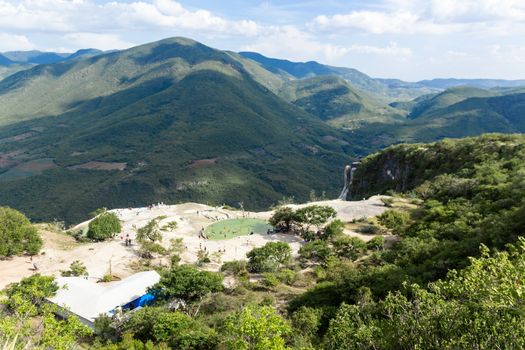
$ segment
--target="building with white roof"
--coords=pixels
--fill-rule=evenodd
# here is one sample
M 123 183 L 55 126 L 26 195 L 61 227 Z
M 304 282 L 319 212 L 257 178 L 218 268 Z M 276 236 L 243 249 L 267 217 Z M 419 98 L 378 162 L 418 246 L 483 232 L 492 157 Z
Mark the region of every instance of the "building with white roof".
M 81 277 L 67 277 L 57 278 L 55 281 L 60 288 L 54 297 L 47 299 L 51 302 L 61 307 L 64 312 L 61 314 L 65 316 L 69 313 L 74 314 L 86 325 L 93 327 L 95 319 L 101 315 L 105 315 L 112 316 L 116 308 L 131 309 L 142 306 L 152 301 L 154 297 L 146 291 L 148 288 L 160 281 L 160 275 L 155 271 L 147 271 L 135 274 L 120 281 L 106 284 L 99 284 L 94 281 Z

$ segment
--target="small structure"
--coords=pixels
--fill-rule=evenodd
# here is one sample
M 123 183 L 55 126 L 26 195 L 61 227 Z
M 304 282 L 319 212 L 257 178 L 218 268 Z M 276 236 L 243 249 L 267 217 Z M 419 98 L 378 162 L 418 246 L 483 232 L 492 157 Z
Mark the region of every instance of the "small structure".
M 47 299 L 52 303 L 60 307 L 59 315 L 66 317 L 71 314 L 78 316 L 81 321 L 86 325 L 93 328 L 95 319 L 101 315 L 105 315 L 112 316 L 124 310 L 128 310 L 144 306 L 150 303 L 154 300 L 154 296 L 148 293 L 147 289 L 160 281 L 160 275 L 154 271 L 147 271 L 138 273 L 120 281 L 111 283 L 106 286 L 99 284 L 94 281 L 81 277 L 67 277 L 57 278 L 56 282 L 60 288 L 54 297 Z

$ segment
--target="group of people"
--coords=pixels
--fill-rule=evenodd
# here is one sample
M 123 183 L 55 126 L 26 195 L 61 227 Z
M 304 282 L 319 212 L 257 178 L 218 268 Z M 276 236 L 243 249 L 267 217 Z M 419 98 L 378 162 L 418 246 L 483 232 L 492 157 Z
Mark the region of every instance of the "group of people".
M 129 234 L 126 234 L 125 241 L 125 246 L 128 247 L 132 246 L 132 241 Z M 121 235 L 121 239 L 123 238 Z

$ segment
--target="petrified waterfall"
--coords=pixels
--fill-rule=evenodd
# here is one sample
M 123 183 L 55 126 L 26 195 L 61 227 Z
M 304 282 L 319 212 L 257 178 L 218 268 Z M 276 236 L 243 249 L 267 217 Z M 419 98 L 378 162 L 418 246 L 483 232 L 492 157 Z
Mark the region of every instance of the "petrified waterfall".
M 345 166 L 344 173 L 344 186 L 342 191 L 338 199 L 343 200 L 347 200 L 348 193 L 350 189 L 353 179 L 354 173 L 360 163 L 361 162 L 354 162 L 350 165 Z

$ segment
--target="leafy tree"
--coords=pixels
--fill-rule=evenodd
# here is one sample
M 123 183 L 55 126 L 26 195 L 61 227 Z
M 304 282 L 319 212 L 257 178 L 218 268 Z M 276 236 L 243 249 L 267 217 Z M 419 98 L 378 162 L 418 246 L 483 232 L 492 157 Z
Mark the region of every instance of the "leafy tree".
M 315 205 L 311 205 L 298 209 L 296 212 L 296 221 L 302 225 L 302 229 L 303 233 L 309 231 L 311 226 L 316 226 L 318 230 L 326 223 L 331 219 L 336 217 L 337 213 L 333 208 L 326 206 Z
M 81 323 L 77 317 L 70 315 L 66 320 L 58 320 L 55 315 L 56 307 L 43 301 L 47 298 L 52 297 L 58 289 L 53 277 L 46 277 L 36 274 L 10 286 L 4 291 L 6 298 L 1 302 L 8 307 L 0 312 L 0 338 L 12 338 L 18 335 L 19 343 L 30 344 L 36 349 L 53 349 L 64 350 L 72 348 L 75 344 L 78 337 L 88 336 L 92 333 L 90 329 Z
M 293 327 L 295 332 L 299 333 L 307 339 L 310 346 L 317 343 L 319 338 L 318 333 L 321 324 L 322 310 L 308 307 L 302 306 L 292 314 L 291 318 Z
M 230 316 L 226 321 L 227 340 L 226 343 L 229 349 L 248 350 L 282 350 L 291 349 L 286 346 L 285 338 L 290 335 L 292 330 L 288 322 L 279 315 L 273 307 L 269 306 L 249 306 L 240 311 Z
M 87 234 L 88 238 L 95 240 L 100 241 L 113 237 L 122 230 L 121 223 L 116 214 L 111 212 L 104 212 L 100 214 L 89 223 L 88 231 Z
M 296 214 L 294 210 L 286 206 L 282 206 L 277 208 L 272 216 L 269 220 L 270 224 L 275 227 L 284 227 L 285 231 L 287 232 L 291 231 L 292 224 L 296 219 Z
M 395 234 L 400 234 L 404 232 L 404 230 L 408 225 L 410 219 L 410 215 L 406 212 L 399 211 L 395 210 L 388 210 L 381 214 L 378 218 L 379 222 L 383 225 L 390 229 Z
M 17 312 L 17 303 L 23 301 L 27 302 L 35 307 L 35 312 L 31 312 L 35 316 L 39 307 L 44 303 L 45 299 L 53 296 L 59 288 L 55 282 L 54 277 L 48 276 L 42 276 L 39 274 L 35 274 L 20 281 L 9 286 L 3 291 L 7 297 L 7 300 L 5 300 L 5 304 L 13 311 Z
M 376 236 L 366 243 L 367 248 L 370 250 L 382 250 L 384 249 L 385 239 L 383 236 Z
M 325 263 L 326 261 L 333 253 L 331 248 L 327 242 L 323 240 L 314 240 L 316 241 L 309 242 L 303 245 L 299 250 L 299 255 L 300 259 L 304 262 L 309 261 L 320 263 Z
M 344 224 L 341 220 L 337 219 L 335 220 L 334 220 L 324 228 L 324 232 L 322 236 L 321 235 L 321 239 L 325 240 L 334 239 L 342 235 L 344 231 Z
M 70 264 L 69 270 L 63 271 L 61 271 L 61 275 L 65 277 L 76 276 L 88 276 L 88 272 L 86 267 L 85 264 L 78 260 L 76 260 Z
M 289 262 L 291 258 L 291 248 L 286 242 L 269 242 L 262 247 L 253 249 L 246 254 L 249 260 L 248 265 L 249 269 L 254 272 L 273 272 L 283 265 Z
M 357 237 L 351 237 L 345 236 L 333 241 L 333 245 L 335 253 L 338 257 L 347 258 L 355 260 L 365 254 L 367 246 L 364 241 Z
M 189 304 L 194 304 L 196 308 L 193 312 L 194 315 L 198 313 L 201 300 L 210 293 L 220 292 L 223 288 L 222 284 L 223 276 L 218 273 L 206 271 L 199 271 L 196 267 L 189 265 L 173 265 L 169 271 L 163 274 L 160 281 L 149 289 L 159 300 L 171 301 L 175 299 L 181 299 Z
M 25 253 L 33 255 L 38 253 L 42 247 L 43 243 L 35 227 L 31 225 L 30 221 L 21 213 L 13 209 L 6 207 L 0 207 L 0 240 L 3 244 L 0 244 L 0 258 Z
M 145 258 L 153 258 L 153 254 L 161 254 L 163 255 L 167 253 L 166 249 L 159 243 L 162 242 L 163 236 L 159 224 L 160 218 L 156 218 L 151 220 L 144 226 L 139 228 L 135 228 L 136 232 L 136 240 L 139 242 L 141 255 Z M 175 240 L 171 242 L 176 245 L 172 247 L 175 249 L 178 249 L 178 244 Z
M 210 329 L 199 322 L 180 312 L 172 312 L 162 308 L 154 307 L 146 307 L 132 313 L 128 319 L 124 322 L 120 328 L 123 333 L 133 333 L 135 337 L 143 342 L 151 341 L 155 344 L 166 344 L 175 349 L 190 350 L 202 350 L 215 349 L 218 342 L 218 337 L 215 331 Z

